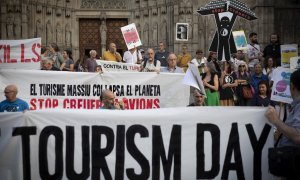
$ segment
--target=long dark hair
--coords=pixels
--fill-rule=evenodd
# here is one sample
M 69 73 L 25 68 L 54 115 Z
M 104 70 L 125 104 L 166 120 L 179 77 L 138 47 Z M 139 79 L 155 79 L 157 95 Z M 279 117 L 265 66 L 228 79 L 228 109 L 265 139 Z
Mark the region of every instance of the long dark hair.
M 66 52 L 70 60 L 71 58 L 73 61 L 72 54 L 71 50 L 67 49 L 63 50 Z
M 271 92 L 270 88 L 269 83 L 268 81 L 263 80 L 259 82 L 258 87 L 258 93 L 260 96 L 259 86 L 261 85 L 265 85 L 267 89 L 266 93 L 267 97 L 270 97 L 271 96 Z
M 268 60 L 271 58 L 273 62 L 273 68 L 277 67 L 276 66 L 276 62 L 272 56 L 267 56 L 264 61 L 264 69 L 267 70 L 268 66 Z

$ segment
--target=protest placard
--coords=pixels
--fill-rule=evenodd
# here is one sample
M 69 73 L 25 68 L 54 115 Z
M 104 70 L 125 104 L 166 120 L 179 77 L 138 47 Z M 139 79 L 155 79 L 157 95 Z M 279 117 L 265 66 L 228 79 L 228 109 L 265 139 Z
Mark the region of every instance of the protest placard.
M 243 30 L 239 31 L 234 31 L 232 32 L 236 48 L 238 49 L 236 50 L 246 50 L 247 48 L 247 42 L 245 34 Z
M 124 39 L 127 46 L 128 50 L 134 48 L 134 47 L 138 47 L 142 45 L 142 43 L 139 36 L 138 32 L 134 23 L 128 25 L 127 26 L 121 27 L 121 31 Z
M 290 58 L 295 57 L 299 56 L 298 55 L 298 45 L 296 44 L 285 44 L 280 46 L 281 50 L 281 66 L 286 68 L 290 68 Z

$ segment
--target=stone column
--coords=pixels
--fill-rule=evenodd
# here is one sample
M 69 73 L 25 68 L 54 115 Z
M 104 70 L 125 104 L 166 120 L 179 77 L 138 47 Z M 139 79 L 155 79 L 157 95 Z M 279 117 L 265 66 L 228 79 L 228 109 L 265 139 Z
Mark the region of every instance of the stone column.
M 27 39 L 28 37 L 28 23 L 27 10 L 27 6 L 26 4 L 22 4 L 22 9 L 21 20 L 22 24 L 21 22 L 22 30 L 22 38 Z
M 1 34 L 0 38 L 1 37 L 0 39 L 5 39 L 7 38 L 6 25 L 6 7 L 5 3 L 1 3 Z

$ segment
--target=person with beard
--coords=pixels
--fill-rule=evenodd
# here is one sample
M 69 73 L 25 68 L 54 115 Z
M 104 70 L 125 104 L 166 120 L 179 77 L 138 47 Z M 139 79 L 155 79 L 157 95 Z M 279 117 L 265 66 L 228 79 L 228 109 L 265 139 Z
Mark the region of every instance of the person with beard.
M 263 54 L 261 53 L 260 46 L 258 43 L 257 38 L 257 33 L 253 32 L 251 34 L 250 32 L 249 38 L 250 42 L 247 46 L 247 53 L 249 61 L 249 62 L 248 66 L 251 72 L 255 71 L 254 70 L 254 65 L 260 62 Z
M 188 107 L 197 106 L 204 106 L 205 104 L 205 97 L 203 93 L 199 90 L 198 89 L 194 89 L 193 94 L 194 102 L 188 105 Z
M 141 72 L 160 72 L 161 65 L 160 61 L 155 59 L 155 54 L 153 49 L 151 48 L 150 47 L 147 51 L 148 57 L 148 59 L 145 59 L 142 64 L 141 67 Z
M 117 102 L 115 101 L 115 97 L 114 93 L 110 90 L 106 89 L 108 90 L 103 90 L 100 97 L 100 101 L 104 104 L 103 105 L 100 109 L 118 110 L 123 110 L 124 108 L 124 103 L 122 102 Z
M 266 46 L 263 52 L 265 58 L 268 57 L 272 57 L 275 61 L 277 66 L 281 66 L 281 60 L 280 43 L 280 39 L 278 34 L 273 33 L 272 35 L 271 33 L 270 40 L 270 44 Z

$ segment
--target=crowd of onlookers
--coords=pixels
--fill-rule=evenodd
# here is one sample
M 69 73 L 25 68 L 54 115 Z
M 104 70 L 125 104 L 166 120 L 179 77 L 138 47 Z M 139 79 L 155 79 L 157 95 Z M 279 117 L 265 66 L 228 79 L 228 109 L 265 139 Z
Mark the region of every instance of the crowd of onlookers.
M 192 64 L 198 67 L 205 88 L 205 92 L 199 92 L 206 96 L 204 105 L 209 106 L 262 106 L 275 105 L 270 99 L 272 84 L 272 75 L 275 68 L 281 65 L 280 43 L 278 34 L 272 34 L 270 37 L 270 44 L 263 49 L 259 46 L 256 33 L 249 34 L 249 43 L 246 50 L 238 50 L 232 57 L 230 61 L 221 61 L 217 60 L 217 52 L 210 52 L 206 58 L 202 49 L 198 49 L 193 56 L 189 53 L 187 45 L 183 45 L 180 53 L 177 54 L 167 51 L 163 42 L 159 43 L 157 52 L 152 48 L 148 48 L 146 51 L 142 49 L 134 48 L 127 51 L 122 56 L 118 51 L 115 43 L 110 43 L 107 51 L 103 52 L 102 57 L 97 54 L 96 50 L 91 50 L 88 57 L 84 57 L 74 62 L 72 55 L 70 50 L 65 50 L 60 54 L 58 47 L 55 43 L 50 44 L 47 48 L 42 47 L 42 69 L 47 70 L 87 72 L 102 72 L 101 66 L 97 64 L 96 60 L 98 59 L 123 63 L 140 64 L 140 68 L 142 72 L 156 72 L 179 73 L 183 73 L 187 71 L 188 67 Z

